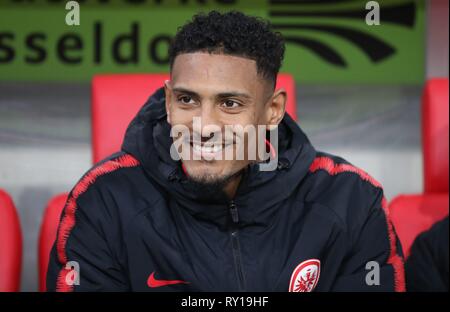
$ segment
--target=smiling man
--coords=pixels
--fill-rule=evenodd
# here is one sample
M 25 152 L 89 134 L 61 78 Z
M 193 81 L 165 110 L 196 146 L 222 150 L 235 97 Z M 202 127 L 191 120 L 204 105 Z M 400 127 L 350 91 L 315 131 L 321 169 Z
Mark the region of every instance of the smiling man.
M 84 175 L 71 192 L 62 215 L 48 270 L 47 285 L 49 290 L 68 291 L 401 291 L 405 288 L 401 248 L 386 214 L 386 204 L 380 184 L 367 174 L 341 158 L 316 151 L 298 125 L 285 113 L 286 91 L 274 87 L 284 54 L 284 43 L 280 34 L 273 32 L 268 22 L 236 12 L 222 13 L 214 12 L 199 14 L 179 30 L 170 47 L 171 79 L 152 95 L 129 126 L 120 152 L 99 163 Z M 277 165 L 271 170 L 262 170 L 262 166 L 275 160 Z M 250 130 L 259 128 L 267 129 L 261 134 Z M 196 127 L 195 120 L 200 120 L 201 125 Z M 244 131 L 229 131 L 241 127 Z M 178 127 L 185 130 L 173 133 Z

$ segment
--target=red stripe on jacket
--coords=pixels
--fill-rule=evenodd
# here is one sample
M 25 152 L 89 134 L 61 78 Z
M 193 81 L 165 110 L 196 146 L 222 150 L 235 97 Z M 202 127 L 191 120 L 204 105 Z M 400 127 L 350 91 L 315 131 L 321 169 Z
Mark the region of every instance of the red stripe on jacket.
M 394 277 L 395 291 L 402 292 L 406 291 L 404 267 L 403 259 L 399 256 L 397 252 L 396 239 L 392 223 L 389 216 L 389 212 L 387 202 L 387 200 L 383 197 L 381 205 L 385 215 L 387 226 L 390 245 L 390 254 L 387 263 L 392 265 L 394 272 Z M 331 158 L 322 156 L 320 157 L 316 157 L 310 166 L 309 171 L 314 173 L 318 170 L 324 170 L 331 175 L 336 175 L 340 173 L 349 172 L 357 174 L 363 180 L 368 182 L 378 188 L 382 189 L 381 183 L 380 183 L 364 171 L 356 167 L 349 164 L 336 164 Z
M 82 194 L 86 192 L 91 185 L 101 176 L 115 171 L 122 168 L 139 166 L 139 162 L 133 156 L 126 154 L 105 162 L 94 168 L 87 173 L 83 177 L 76 185 L 69 196 L 65 206 L 62 219 L 58 229 L 56 244 L 58 258 L 63 266 L 58 276 L 56 288 L 57 291 L 68 292 L 73 290 L 73 285 L 66 282 L 69 273 L 73 273 L 72 270 L 65 267 L 68 261 L 66 251 L 67 240 L 76 222 L 75 214 L 77 209 L 77 200 Z

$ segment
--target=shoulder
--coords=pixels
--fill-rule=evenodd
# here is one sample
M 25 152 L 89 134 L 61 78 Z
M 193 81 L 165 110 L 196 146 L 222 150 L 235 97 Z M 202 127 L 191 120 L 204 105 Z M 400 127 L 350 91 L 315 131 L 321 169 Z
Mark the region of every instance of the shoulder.
M 114 217 L 120 218 L 124 223 L 127 219 L 131 218 L 142 209 L 152 205 L 146 205 L 152 200 L 156 201 L 160 198 L 159 193 L 152 183 L 147 177 L 138 159 L 131 155 L 126 153 L 121 152 L 112 155 L 98 163 L 88 170 L 75 185 L 69 194 L 64 213 L 70 215 L 81 214 L 86 218 L 102 219 Z
M 100 242 L 99 238 L 106 239 L 106 237 L 117 239 L 118 235 L 118 230 L 123 221 L 127 216 L 123 214 L 124 209 L 120 209 L 116 196 L 120 196 L 119 188 L 126 189 L 128 182 L 123 177 L 132 173 L 126 173 L 125 170 L 138 170 L 140 164 L 134 157 L 128 154 L 118 153 L 111 156 L 95 165 L 83 175 L 70 192 L 61 215 L 60 222 L 57 232 L 56 245 L 58 257 L 61 263 L 66 263 L 68 258 L 66 246 L 70 238 L 73 243 L 83 240 Z
M 103 189 L 106 187 L 116 186 L 118 183 L 124 185 L 127 179 L 123 179 L 128 175 L 138 174 L 141 169 L 140 166 L 140 162 L 134 157 L 132 155 L 121 152 L 112 155 L 96 164 L 85 173 L 75 185 L 70 194 L 70 195 L 76 199 L 80 198 L 83 195 L 93 190 L 98 190 Z
M 311 163 L 307 177 L 308 191 L 305 200 L 320 204 L 333 210 L 347 226 L 354 226 L 358 223 L 363 222 L 374 209 L 378 210 L 384 208 L 385 202 L 381 183 L 379 182 L 362 169 L 355 166 L 341 157 L 321 152 L 318 152 L 315 159 Z

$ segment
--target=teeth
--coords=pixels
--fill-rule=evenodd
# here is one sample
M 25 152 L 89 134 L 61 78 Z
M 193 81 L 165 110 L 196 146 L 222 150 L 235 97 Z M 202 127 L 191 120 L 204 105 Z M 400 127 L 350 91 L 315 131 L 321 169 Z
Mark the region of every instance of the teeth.
M 221 151 L 222 149 L 222 145 L 214 145 L 204 146 L 197 144 L 193 144 L 193 147 L 194 151 L 201 153 L 216 153 Z

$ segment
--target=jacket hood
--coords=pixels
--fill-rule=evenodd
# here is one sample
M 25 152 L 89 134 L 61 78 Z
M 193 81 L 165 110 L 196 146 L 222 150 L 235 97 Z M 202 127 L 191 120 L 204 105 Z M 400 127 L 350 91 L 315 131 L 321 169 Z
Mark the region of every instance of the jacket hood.
M 132 121 L 127 129 L 122 147 L 123 151 L 132 155 L 139 160 L 145 172 L 161 191 L 166 193 L 171 200 L 175 200 L 179 206 L 184 208 L 196 217 L 223 226 L 229 223 L 230 217 L 228 206 L 230 199 L 224 193 L 219 191 L 214 193 L 199 189 L 187 178 L 182 169 L 180 162 L 172 159 L 170 155 L 170 147 L 173 141 L 170 135 L 170 127 L 166 119 L 164 88 L 160 88 L 151 96 Z M 233 200 L 238 209 L 239 225 L 253 224 L 266 225 L 284 200 L 298 190 L 299 185 L 303 180 L 316 154 L 315 150 L 302 130 L 286 113 L 279 126 L 278 167 L 273 171 L 260 171 L 258 164 L 250 164 L 244 172 L 235 196 Z

